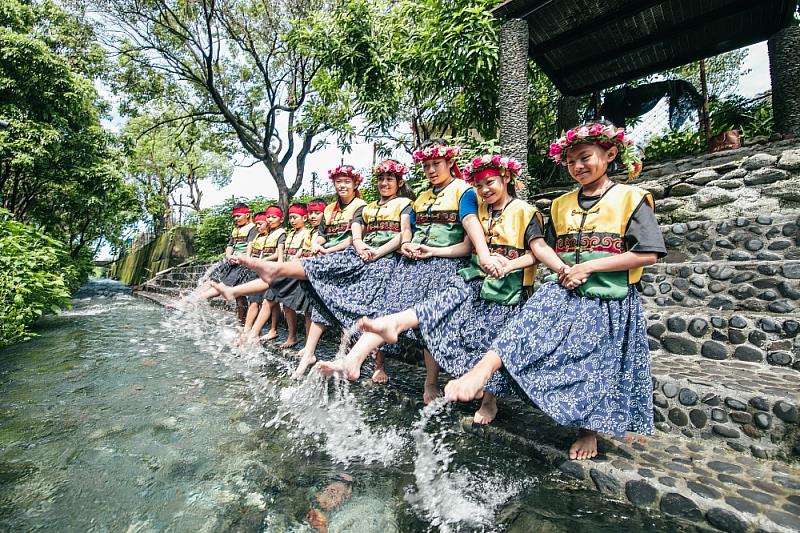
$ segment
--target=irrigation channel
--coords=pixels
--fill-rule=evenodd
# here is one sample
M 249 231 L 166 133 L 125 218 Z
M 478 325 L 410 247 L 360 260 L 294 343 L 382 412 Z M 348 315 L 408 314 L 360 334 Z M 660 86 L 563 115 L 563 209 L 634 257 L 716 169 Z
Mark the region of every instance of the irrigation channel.
M 299 531 L 358 532 L 467 531 L 565 532 L 584 531 L 694 531 L 691 527 L 604 497 L 566 481 L 552 467 L 512 446 L 474 437 L 460 428 L 463 411 L 439 401 L 422 411 L 407 399 L 417 389 L 397 370 L 387 386 L 326 381 L 314 373 L 299 383 L 287 378 L 295 362 L 291 353 L 272 348 L 234 349 L 233 315 L 206 306 L 187 313 L 170 312 L 147 300 L 135 298 L 125 286 L 106 280 L 93 280 L 78 293 L 71 310 L 41 320 L 34 340 L 0 351 L 0 531 L 158 531 Z M 322 357 L 334 357 L 336 346 L 321 346 Z

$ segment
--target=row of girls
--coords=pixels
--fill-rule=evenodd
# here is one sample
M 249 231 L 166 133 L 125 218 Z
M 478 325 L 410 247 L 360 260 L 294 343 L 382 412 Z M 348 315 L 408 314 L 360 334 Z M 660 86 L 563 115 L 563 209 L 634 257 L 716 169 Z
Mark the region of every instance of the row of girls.
M 651 377 L 644 318 L 636 286 L 643 268 L 667 253 L 655 218 L 653 197 L 643 189 L 610 181 L 607 170 L 614 165 L 624 166 L 633 177 L 642 166 L 625 131 L 605 122 L 575 127 L 551 145 L 549 156 L 564 166 L 580 187 L 553 201 L 548 225 L 536 208 L 514 196 L 520 163 L 497 154 L 477 157 L 460 170 L 457 161 L 460 149 L 437 139 L 426 142 L 412 155 L 431 185 L 415 201 L 401 195 L 407 168 L 389 160 L 374 170 L 381 198 L 367 206 L 355 193 L 362 177 L 351 167 L 339 167 L 330 173 L 338 198 L 326 207 L 309 259 L 285 262 L 266 261 L 244 256 L 233 261 L 255 272 L 259 278 L 232 286 L 220 282 L 213 287 L 227 298 L 266 291 L 287 279 L 308 281 L 304 288 L 316 300 L 308 338 L 295 376 L 300 376 L 314 361 L 319 332 L 333 324 L 360 332 L 357 340 L 345 358 L 316 363 L 322 373 L 357 380 L 363 363 L 374 352 L 376 359 L 374 381 L 385 381 L 384 357 L 394 351 L 400 336 L 415 337 L 424 347 L 426 376 L 422 399 L 427 404 L 439 395 L 438 376 L 440 369 L 457 378 L 446 385 L 445 396 L 458 402 L 482 398 L 474 422 L 488 424 L 497 415 L 496 395 L 509 394 L 512 380 L 532 403 L 561 424 L 578 428 L 578 437 L 568 452 L 574 460 L 596 456 L 598 432 L 621 436 L 628 432 L 651 434 L 653 430 Z M 538 262 L 554 273 L 530 296 Z

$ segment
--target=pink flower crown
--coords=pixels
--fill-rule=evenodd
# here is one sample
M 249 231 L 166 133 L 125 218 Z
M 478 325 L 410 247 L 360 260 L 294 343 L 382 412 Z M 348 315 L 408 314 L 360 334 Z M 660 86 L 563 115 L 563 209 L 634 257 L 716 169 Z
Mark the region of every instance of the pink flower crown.
M 564 135 L 549 146 L 548 156 L 556 163 L 566 165 L 564 155 L 569 148 L 579 144 L 597 144 L 606 148 L 615 145 L 618 149 L 618 160 L 626 167 L 629 177 L 634 178 L 640 174 L 642 167 L 642 160 L 636 151 L 633 139 L 627 136 L 624 128 L 616 128 L 615 126 L 598 123 L 592 123 L 568 130 Z
M 445 159 L 453 159 L 461 154 L 461 148 L 458 146 L 451 146 L 433 145 L 415 151 L 412 156 L 415 163 L 420 163 L 427 160 L 444 158 Z
M 342 164 L 333 169 L 328 171 L 328 175 L 329 179 L 333 180 L 337 177 L 347 177 L 351 178 L 356 186 L 360 184 L 364 177 L 351 165 L 346 165 Z
M 474 183 L 489 176 L 504 176 L 509 175 L 513 183 L 520 171 L 522 167 L 521 163 L 515 159 L 497 154 L 485 154 L 471 160 L 463 169 L 464 180 L 470 183 Z
M 390 174 L 394 175 L 398 178 L 402 178 L 409 170 L 409 166 L 390 160 L 385 160 L 373 168 L 373 176 L 377 177 L 383 174 Z

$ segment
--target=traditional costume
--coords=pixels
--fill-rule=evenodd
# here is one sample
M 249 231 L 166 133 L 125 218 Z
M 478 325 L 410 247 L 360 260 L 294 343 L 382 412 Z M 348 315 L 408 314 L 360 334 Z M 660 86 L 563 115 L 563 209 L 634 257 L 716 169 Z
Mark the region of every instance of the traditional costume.
M 275 254 L 281 244 L 285 244 L 287 237 L 286 230 L 280 226 L 265 234 L 260 234 L 252 241 L 251 248 L 251 256 L 261 259 Z M 278 207 L 274 206 L 270 206 L 262 213 L 256 215 L 256 220 L 260 219 L 265 220 L 268 215 L 273 215 L 283 220 L 283 211 Z M 247 296 L 248 303 L 262 303 L 264 299 L 273 300 L 269 296 L 269 290 Z M 256 273 L 252 271 L 248 281 L 258 278 Z
M 536 270 L 534 266 L 513 271 L 502 278 L 489 277 L 481 268 L 477 253 L 473 253 L 469 265 L 461 269 L 448 282 L 428 298 L 414 306 L 424 343 L 439 366 L 452 376 L 458 377 L 470 370 L 488 349 L 500 330 L 519 312 L 533 284 Z M 537 208 L 514 197 L 502 210 L 496 211 L 480 197 L 470 212 L 477 216 L 481 224 L 489 251 L 511 260 L 526 255 L 529 241 L 543 236 L 543 219 Z M 465 167 L 464 175 L 467 182 L 474 183 L 488 177 L 510 175 L 512 180 L 521 167 L 516 160 L 498 157 L 476 158 Z M 500 370 L 493 375 L 485 389 L 494 394 L 509 392 L 509 385 L 506 374 Z
M 305 263 L 305 272 L 317 295 L 343 328 L 350 328 L 354 322 L 363 316 L 373 317 L 393 295 L 385 291 L 400 259 L 400 255 L 394 252 L 370 262 L 364 262 L 352 246 L 345 250 Z M 412 214 L 411 199 L 403 197 L 396 197 L 386 202 L 374 201 L 355 212 L 352 221 L 361 224 L 363 242 L 373 248 L 378 248 L 397 236 L 401 230 L 401 216 Z M 390 172 L 400 181 L 408 170 L 407 166 L 391 161 L 384 161 L 373 170 L 374 177 Z
M 222 258 L 208 277 L 213 281 L 222 283 L 229 286 L 234 286 L 248 281 L 251 271 L 244 266 L 232 264 L 226 258 Z M 248 222 L 242 225 L 234 227 L 226 247 L 231 247 L 233 250 L 233 255 L 245 254 L 248 245 L 258 234 L 256 226 L 253 222 Z M 250 211 L 249 207 L 237 207 L 232 210 L 232 215 L 245 214 L 249 215 Z
M 304 314 L 310 311 L 314 302 L 308 293 L 309 289 L 307 281 L 287 278 L 275 279 L 267 291 L 267 299 L 280 303 L 299 313 Z M 291 230 L 287 236 L 285 247 L 285 256 L 287 261 L 298 261 L 302 258 L 310 256 L 311 236 L 312 232 L 305 227 L 298 230 Z M 301 205 L 294 205 L 289 208 L 289 215 L 296 214 L 302 216 L 307 216 L 307 209 Z
M 592 273 L 584 284 L 571 291 L 554 281 L 547 282 L 529 299 L 517 317 L 504 328 L 492 346 L 508 371 L 531 401 L 558 423 L 620 436 L 627 432 L 653 434 L 652 386 L 645 321 L 636 286 L 643 269 L 638 268 L 630 271 Z M 621 254 L 627 251 L 667 254 L 654 213 L 654 202 L 650 193 L 633 186 L 614 184 L 601 195 L 589 198 L 576 190 L 557 198 L 551 206 L 551 219 L 546 232 L 547 242 L 569 266 L 593 259 Z M 582 142 L 618 147 L 620 160 L 633 176 L 642 168 L 622 130 L 597 124 L 573 130 L 551 146 L 551 157 L 558 162 L 569 147 Z

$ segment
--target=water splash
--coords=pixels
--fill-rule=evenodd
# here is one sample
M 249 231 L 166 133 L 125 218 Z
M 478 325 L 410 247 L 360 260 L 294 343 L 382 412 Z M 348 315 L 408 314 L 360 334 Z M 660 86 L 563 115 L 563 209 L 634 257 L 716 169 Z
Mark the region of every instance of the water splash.
M 437 424 L 440 415 L 449 413 L 448 400 L 439 397 L 423 409 L 419 420 L 415 423 L 412 434 L 416 450 L 414 465 L 415 487 L 406 493 L 406 500 L 433 527 L 437 527 L 442 532 L 458 531 L 464 526 L 492 531 L 495 527 L 494 518 L 499 507 L 522 490 L 525 482 L 509 480 L 498 474 L 490 473 L 471 472 L 464 468 L 451 468 L 455 451 L 447 443 L 447 437 L 454 432 L 447 424 Z M 486 464 L 486 472 L 495 470 Z M 439 426 L 427 431 L 429 426 Z
M 284 425 L 299 441 L 307 441 L 319 444 L 334 461 L 345 464 L 360 461 L 366 464 L 379 463 L 388 466 L 395 463 L 399 455 L 406 446 L 407 439 L 403 432 L 394 427 L 374 428 L 369 425 L 347 381 L 336 378 L 326 379 L 317 369 L 312 369 L 307 378 L 295 386 L 286 387 L 280 391 L 280 407 L 278 413 L 266 426 Z

